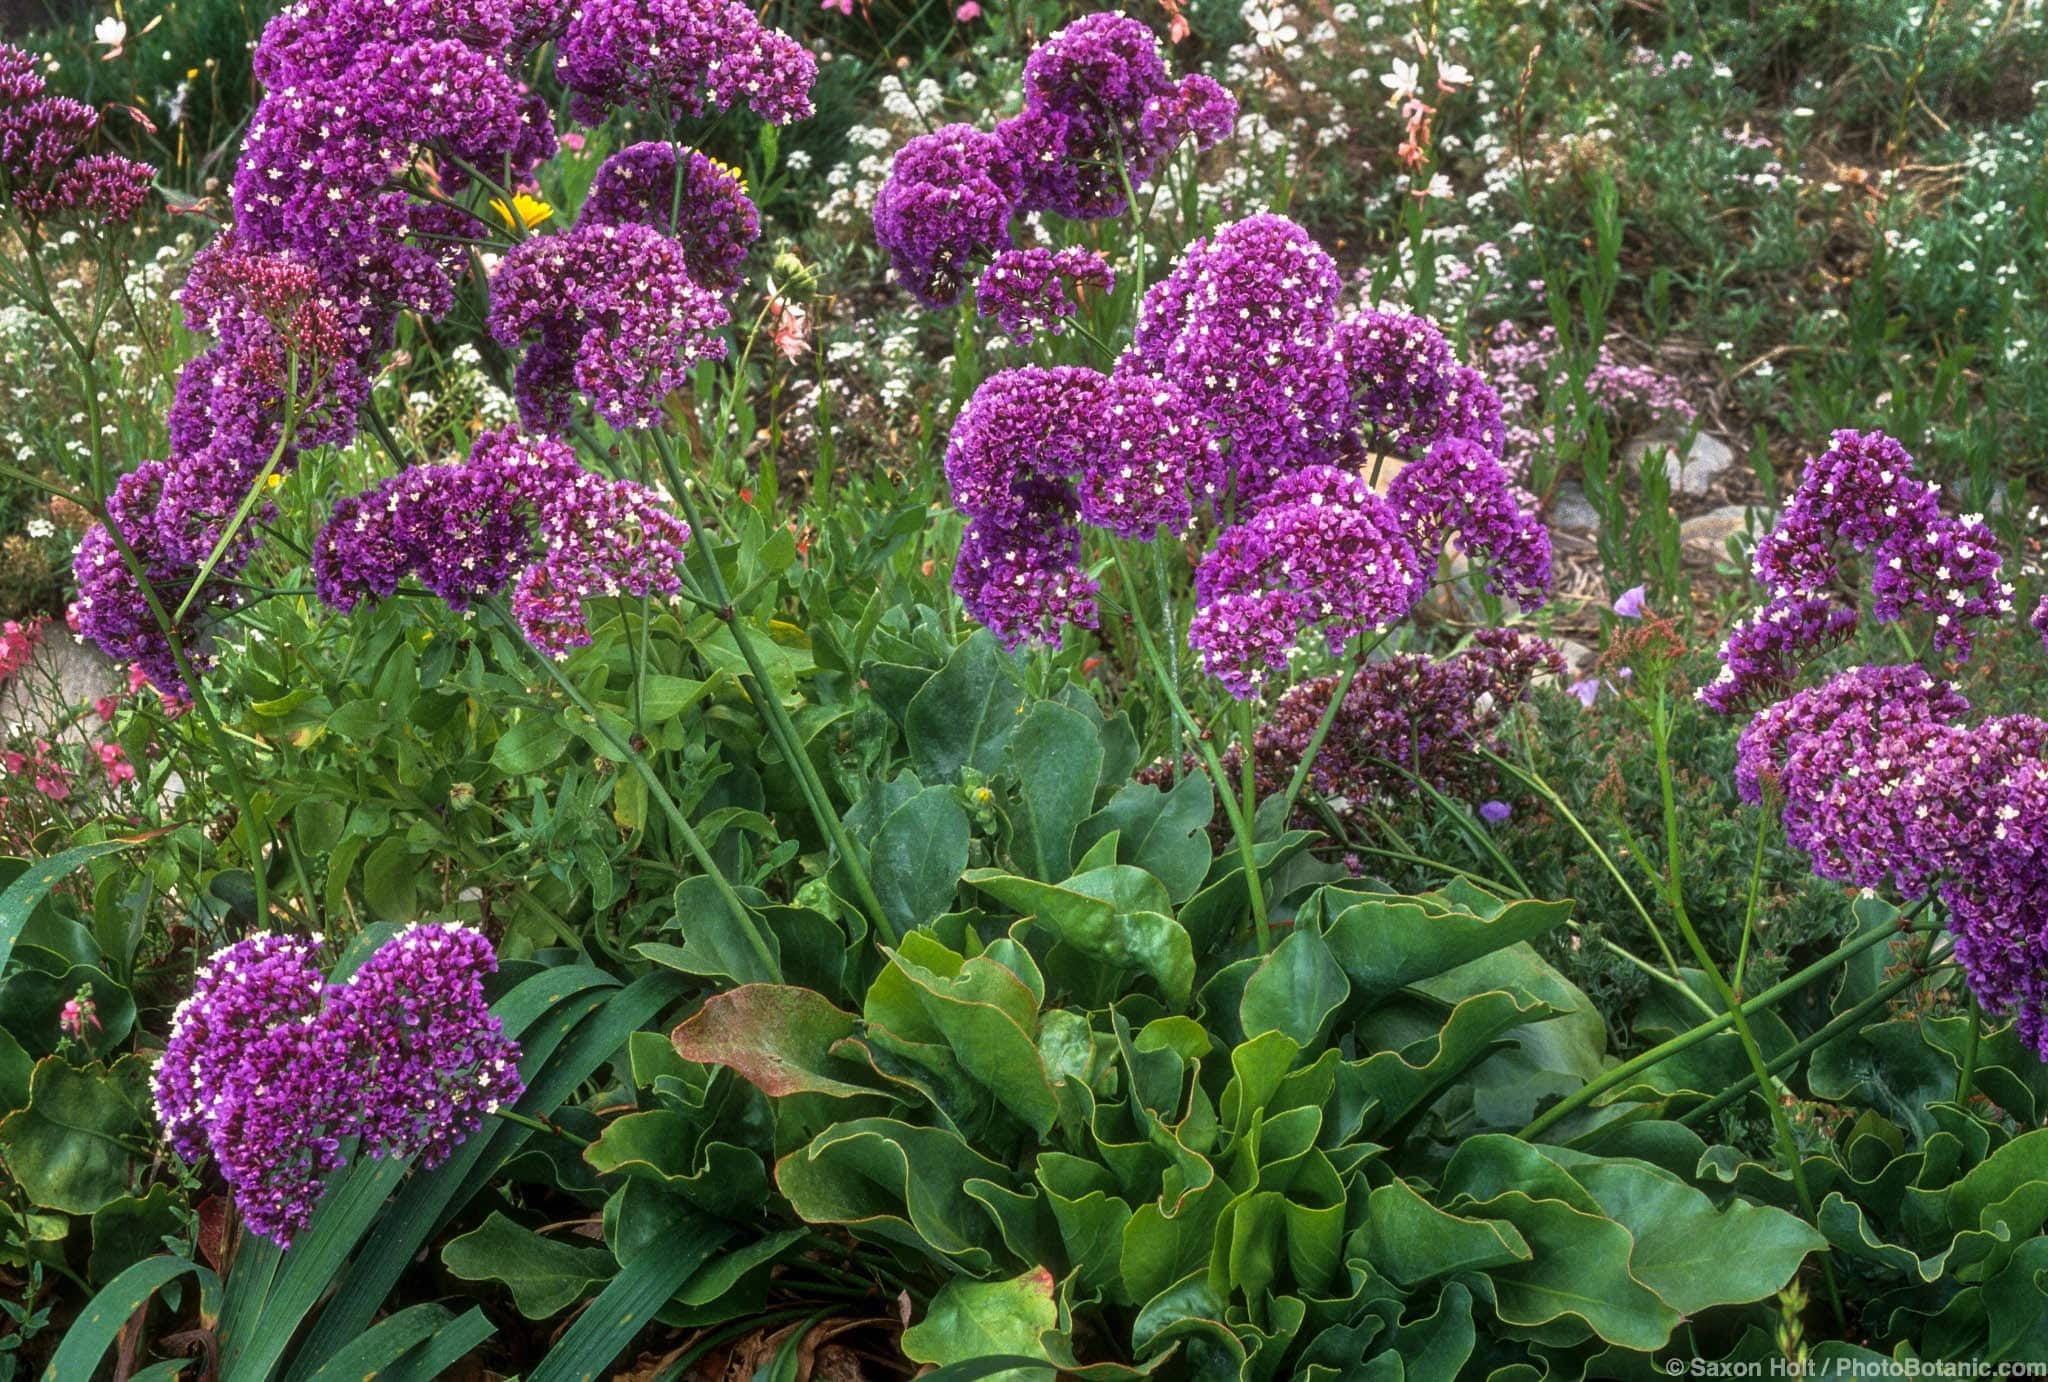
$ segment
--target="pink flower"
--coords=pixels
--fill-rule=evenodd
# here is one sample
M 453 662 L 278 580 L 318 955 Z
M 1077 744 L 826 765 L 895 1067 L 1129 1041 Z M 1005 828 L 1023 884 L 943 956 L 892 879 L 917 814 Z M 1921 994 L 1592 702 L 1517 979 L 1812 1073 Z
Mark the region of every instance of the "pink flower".
M 962 24 L 970 23 L 980 17 L 981 9 L 976 0 L 966 0 L 958 6 L 955 12 L 956 21 Z
M 111 724 L 118 710 L 119 703 L 116 697 L 106 696 L 95 700 L 94 705 L 95 714 L 105 723 Z
M 82 991 L 79 995 L 67 1000 L 61 1011 L 59 1023 L 61 1031 L 75 1041 L 85 1042 L 87 1026 L 96 1031 L 103 1030 L 102 1025 L 96 1014 L 96 1006 L 89 992 Z
M 571 132 L 559 136 L 559 143 L 566 150 L 572 153 L 581 153 L 586 146 L 586 139 L 584 135 L 578 132 Z
M 823 8 L 830 10 L 836 10 L 844 16 L 851 17 L 853 10 L 852 0 L 823 0 Z
M 773 323 L 771 337 L 773 344 L 785 359 L 794 363 L 810 351 L 810 323 L 807 312 L 799 305 L 778 299 L 770 305 Z

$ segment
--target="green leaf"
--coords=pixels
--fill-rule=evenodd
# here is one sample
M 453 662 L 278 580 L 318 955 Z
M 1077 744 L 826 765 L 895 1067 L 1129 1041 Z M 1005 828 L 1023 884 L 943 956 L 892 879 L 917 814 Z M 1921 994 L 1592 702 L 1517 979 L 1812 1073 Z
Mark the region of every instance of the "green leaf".
M 660 1236 L 622 1267 L 619 1273 L 579 1315 L 527 1377 L 527 1382 L 585 1382 L 604 1373 L 668 1300 L 735 1231 L 733 1227 L 702 1217 L 693 1217 Z
M 492 750 L 491 764 L 509 776 L 518 777 L 533 774 L 549 766 L 566 750 L 574 736 L 560 716 L 546 712 L 534 712 L 513 726 L 498 739 Z
M 141 1059 L 127 1056 L 110 1071 L 96 1065 L 78 1069 L 54 1055 L 37 1063 L 32 1076 L 29 1105 L 0 1121 L 0 1157 L 33 1204 L 74 1214 L 90 1214 L 125 1194 L 139 1163 L 129 1144 L 143 1144 L 148 1130 L 124 1085 L 123 1066 Z
M 711 996 L 697 1013 L 676 1027 L 670 1037 L 676 1051 L 688 1061 L 728 1067 L 772 1098 L 804 1093 L 846 1098 L 877 1093 L 839 1077 L 858 1069 L 828 1054 L 832 1045 L 856 1032 L 859 1021 L 812 990 L 772 984 L 749 984 Z
M 1326 936 L 1332 952 L 1350 980 L 1358 1000 L 1369 1003 L 1416 981 L 1446 972 L 1496 950 L 1539 936 L 1568 920 L 1572 903 L 1519 900 L 1486 915 L 1463 907 L 1430 907 L 1423 900 L 1375 897 L 1346 908 L 1331 922 Z
M 879 899 L 900 932 L 920 928 L 950 909 L 969 858 L 971 831 L 967 815 L 952 789 L 936 787 L 923 789 L 890 814 L 877 832 L 870 850 L 870 870 Z
M 1717 1306 L 1770 1298 L 1792 1278 L 1809 1252 L 1826 1250 L 1826 1238 L 1800 1219 L 1781 1210 L 1734 1199 L 1718 1211 L 1706 1195 L 1666 1172 L 1632 1161 L 1589 1160 L 1572 1168 L 1575 1178 L 1590 1191 L 1606 1214 L 1631 1232 L 1636 1242 L 1628 1257 L 1629 1271 L 1681 1315 L 1691 1316 Z
M 1016 835 L 1011 845 L 1014 858 L 1028 876 L 1046 880 L 1066 878 L 1072 864 L 1078 828 L 1091 810 L 1104 753 L 1096 727 L 1080 714 L 1054 702 L 1042 701 L 1032 706 L 1009 739 L 1007 748 L 1010 774 L 1017 784 L 1018 804 L 1011 818 Z
M 1076 836 L 1075 849 L 1084 852 L 1113 831 L 1118 834 L 1116 861 L 1138 867 L 1162 881 L 1175 905 L 1187 900 L 1203 885 L 1214 858 L 1207 831 L 1215 810 L 1214 789 L 1205 773 L 1190 773 L 1168 792 L 1146 783 L 1129 783 L 1120 788 L 1103 809 L 1083 823 Z
M 1148 874 L 1126 865 L 1114 865 L 1080 874 L 1056 886 L 990 869 L 969 871 L 965 881 L 1023 915 L 1034 918 L 1083 955 L 1120 968 L 1136 968 L 1154 977 L 1171 1007 L 1184 1008 L 1192 989 L 1194 976 L 1193 944 L 1187 932 L 1168 914 L 1171 904 L 1162 885 Z
M 992 1093 L 994 1099 L 1043 1136 L 1058 1118 L 1059 1102 L 1040 1056 L 1036 1040 L 1038 998 L 1012 970 L 986 955 L 964 960 L 928 936 L 913 932 L 899 950 L 883 950 L 921 1004 L 925 1017 L 943 1038 L 960 1067 Z
M 1531 1248 L 1531 1261 L 1491 1269 L 1480 1279 L 1491 1284 L 1496 1315 L 1504 1325 L 1533 1330 L 1563 1322 L 1578 1322 L 1610 1344 L 1645 1351 L 1665 1347 L 1681 1316 L 1630 1272 L 1631 1235 L 1623 1226 L 1596 1213 L 1586 1213 L 1556 1199 L 1537 1199 L 1517 1189 L 1476 1204 L 1452 1206 L 1462 1215 L 1500 1218 L 1512 1224 Z
M 384 920 L 398 922 L 413 920 L 418 914 L 417 888 L 420 871 L 403 836 L 394 836 L 383 840 L 366 858 L 363 865 L 363 896 L 374 915 Z
M 0 976 L 5 974 L 16 941 L 26 923 L 54 886 L 86 863 L 132 848 L 146 841 L 139 839 L 114 839 L 76 846 L 33 864 L 12 880 L 0 894 Z
M 1431 1204 L 1406 1181 L 1398 1178 L 1373 1190 L 1368 1197 L 1365 1251 L 1370 1261 L 1394 1281 L 1410 1286 L 1455 1272 L 1478 1271 L 1532 1259 L 1533 1251 L 1511 1223 L 1493 1218 L 1468 1218 L 1446 1212 Z
M 944 668 L 921 687 L 905 711 L 905 731 L 914 769 L 921 780 L 930 783 L 958 783 L 964 766 L 993 776 L 1002 766 L 1004 750 L 1029 701 L 1008 658 L 986 630 L 978 630 L 954 652 Z
M 1339 1008 L 1349 996 L 1350 986 L 1321 935 L 1312 927 L 1299 927 L 1282 941 L 1249 978 L 1240 1005 L 1240 1022 L 1248 1038 L 1272 1031 L 1282 1032 L 1304 1050 L 1320 1049 Z
M 508 1288 L 521 1315 L 531 1320 L 543 1320 L 569 1307 L 594 1284 L 609 1279 L 617 1268 L 609 1251 L 599 1247 L 581 1247 L 539 1235 L 494 1210 L 481 1226 L 446 1243 L 441 1250 L 442 1263 L 452 1275 L 463 1280 L 499 1282 Z
M 1040 1341 L 1045 1332 L 1057 1330 L 1059 1314 L 1053 1275 L 1040 1266 L 1008 1281 L 977 1282 L 955 1279 L 941 1288 L 922 1321 L 904 1331 L 900 1341 L 904 1354 L 914 1361 L 929 1364 L 952 1364 L 1001 1355 L 1046 1360 L 1047 1368 L 1018 1368 L 988 1375 L 1014 1382 L 1052 1382 L 1051 1356 Z
M 88 1269 L 91 1279 L 105 1283 L 143 1259 L 164 1251 L 164 1238 L 180 1231 L 182 1203 L 166 1184 L 157 1183 L 142 1197 L 122 1196 L 98 1208 L 91 1216 L 92 1249 Z
M 986 1274 L 997 1262 L 989 1246 L 997 1237 L 986 1209 L 965 1192 L 968 1181 L 981 1179 L 1006 1187 L 1010 1178 L 1004 1167 L 974 1151 L 957 1133 L 878 1117 L 839 1123 L 813 1137 L 808 1144 L 782 1158 L 776 1168 L 776 1182 L 798 1216 L 812 1223 L 843 1224 L 860 1237 L 894 1243 L 928 1256 L 943 1269 Z
M 204 1298 L 218 1299 L 221 1284 L 211 1271 L 184 1258 L 161 1254 L 133 1265 L 100 1290 L 65 1330 L 42 1376 L 43 1382 L 71 1382 L 96 1376 L 105 1355 L 135 1312 L 168 1283 L 189 1272 L 197 1275 Z

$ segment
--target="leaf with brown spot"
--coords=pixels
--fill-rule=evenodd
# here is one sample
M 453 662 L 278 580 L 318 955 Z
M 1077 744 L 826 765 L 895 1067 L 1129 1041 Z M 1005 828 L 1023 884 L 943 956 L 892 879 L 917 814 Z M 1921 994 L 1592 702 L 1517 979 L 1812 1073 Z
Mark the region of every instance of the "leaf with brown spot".
M 728 1067 L 772 1098 L 808 1092 L 842 1099 L 880 1093 L 843 1080 L 829 1072 L 852 1068 L 828 1054 L 832 1045 L 858 1031 L 859 1021 L 811 989 L 755 982 L 710 997 L 698 1012 L 674 1029 L 671 1039 L 679 1055 L 694 1062 Z

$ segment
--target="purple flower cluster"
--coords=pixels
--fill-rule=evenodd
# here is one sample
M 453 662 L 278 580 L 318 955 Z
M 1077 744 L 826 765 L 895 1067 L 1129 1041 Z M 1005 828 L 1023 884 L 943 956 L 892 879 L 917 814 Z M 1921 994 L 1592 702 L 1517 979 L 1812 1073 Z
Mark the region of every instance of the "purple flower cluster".
M 584 470 L 566 444 L 505 429 L 480 436 L 467 460 L 458 465 L 418 465 L 338 504 L 314 546 L 313 569 L 321 600 L 346 611 L 362 600 L 387 598 L 409 577 L 460 610 L 476 599 L 513 587 L 512 611 L 526 636 L 539 650 L 557 659 L 592 640 L 582 602 L 600 597 L 673 595 L 680 587 L 679 566 L 691 532 L 655 492 L 629 481 L 609 480 Z
M 2048 646 L 2048 595 L 2043 595 L 2030 618 L 2030 625 L 2043 638 L 2044 646 Z
M 95 524 L 85 533 L 73 562 L 79 632 L 95 641 L 109 657 L 137 666 L 151 682 L 173 699 L 182 699 L 183 684 L 172 642 L 163 631 L 139 583 L 133 577 L 107 524 Z M 167 617 L 175 615 L 199 569 L 177 526 L 156 522 L 167 507 L 166 492 L 180 473 L 165 461 L 151 460 L 118 481 L 106 504 L 109 518 L 140 564 Z M 243 536 L 226 552 L 188 614 L 176 624 L 178 639 L 196 669 L 208 665 L 201 619 L 238 601 L 228 576 L 245 561 L 251 540 Z
M 1225 225 L 1208 238 L 1194 242 L 1171 273 L 1146 292 L 1126 368 L 1174 381 L 1191 397 L 1203 420 L 1225 440 L 1240 487 L 1256 491 L 1284 471 L 1337 458 L 1349 409 L 1348 389 L 1336 344 L 1341 278 L 1334 262 L 1301 226 L 1279 215 L 1259 214 Z
M 1721 650 L 1722 665 L 1714 680 L 1699 690 L 1699 700 L 1717 713 L 1730 714 L 1746 705 L 1757 704 L 1789 693 L 1803 668 L 1801 658 L 1845 642 L 1858 628 L 1857 608 L 1830 595 L 1787 595 L 1776 597 L 1732 626 Z
M 1425 587 L 1424 573 L 1395 506 L 1374 492 L 1362 477 L 1331 466 L 1313 466 L 1285 475 L 1272 485 L 1250 517 L 1225 530 L 1196 570 L 1197 611 L 1188 634 L 1206 669 L 1238 697 L 1254 696 L 1271 672 L 1285 670 L 1304 632 L 1320 629 L 1334 655 L 1351 636 L 1386 628 L 1406 616 Z
M 1310 769 L 1308 783 L 1337 814 L 1347 814 L 1370 800 L 1404 800 L 1418 778 L 1447 793 L 1475 794 L 1493 780 L 1479 749 L 1489 744 L 1513 708 L 1526 701 L 1537 678 L 1563 676 L 1563 658 L 1550 643 L 1504 628 L 1478 630 L 1470 647 L 1446 659 L 1403 654 L 1368 663 L 1355 678 Z M 1260 776 L 1284 791 L 1330 704 L 1340 678 L 1328 674 L 1297 685 L 1281 696 L 1255 738 Z
M 652 227 L 681 245 L 688 274 L 703 287 L 726 293 L 738 287 L 748 250 L 760 234 L 759 215 L 737 173 L 699 152 L 688 151 L 679 177 L 676 145 L 652 141 L 632 145 L 611 155 L 597 171 L 579 215 L 579 226 L 638 224 Z
M 899 151 L 874 206 L 875 235 L 904 287 L 926 307 L 938 310 L 956 304 L 971 279 L 975 261 L 1010 247 L 1013 216 L 1046 211 L 1081 220 L 1121 216 L 1127 208 L 1126 189 L 1148 184 L 1184 141 L 1206 150 L 1231 133 L 1237 102 L 1211 79 L 1194 74 L 1175 81 L 1167 72 L 1156 38 L 1145 25 L 1123 14 L 1091 13 L 1048 38 L 1026 61 L 1024 110 L 987 132 L 957 123 L 914 138 Z
M 1056 643 L 1062 622 L 1093 625 L 1093 584 L 1078 570 L 1081 523 L 1147 541 L 1163 526 L 1178 531 L 1192 517 L 1193 495 L 1211 493 L 1221 477 L 1217 447 L 1170 384 L 1072 367 L 1027 367 L 994 374 L 982 384 L 955 421 L 945 466 L 955 506 L 971 520 L 955 570 L 955 587 L 969 611 L 1011 646 L 1029 637 Z
M 1108 377 L 1077 368 L 1013 370 L 986 380 L 957 420 L 947 464 L 955 504 L 974 522 L 972 560 L 957 568 L 956 583 L 971 610 L 1006 637 L 1051 636 L 1089 592 L 1079 574 L 1081 524 L 1133 538 L 1185 527 L 1199 505 L 1221 515 L 1233 489 L 1235 521 L 1199 566 L 1190 642 L 1235 695 L 1251 696 L 1312 628 L 1332 647 L 1405 616 L 1421 593 L 1439 545 L 1451 538 L 1487 568 L 1488 587 L 1533 608 L 1551 581 L 1549 532 L 1525 507 L 1501 458 L 1505 436 L 1499 401 L 1476 371 L 1457 365 L 1437 328 L 1422 319 L 1378 312 L 1340 318 L 1341 279 L 1332 260 L 1297 223 L 1267 213 L 1229 224 L 1192 246 L 1180 264 L 1145 296 L 1133 344 Z M 1057 293 L 1061 257 L 1040 249 L 1000 254 L 982 282 L 984 298 L 1000 287 L 995 312 Z M 1391 455 L 1405 465 L 1382 498 L 1365 477 Z M 1051 603 L 1039 618 L 1034 593 Z
M 424 1166 L 435 1166 L 481 1125 L 483 1117 L 520 1096 L 519 1051 L 486 1006 L 482 980 L 497 967 L 490 945 L 478 932 L 452 923 L 410 927 L 379 947 L 347 983 L 327 983 L 316 960 L 320 940 L 261 934 L 219 951 L 200 969 L 191 995 L 178 1007 L 153 1087 L 158 1114 L 174 1150 L 189 1162 L 212 1153 L 250 1230 L 285 1246 L 307 1225 L 326 1179 L 344 1162 L 346 1139 L 357 1139 L 375 1156 L 419 1157 Z
M 1804 690 L 1758 714 L 1744 730 L 1738 748 L 1737 788 L 1752 803 L 1778 793 L 1789 841 L 1810 855 L 1817 874 L 1866 887 L 1888 887 L 1909 895 L 1934 888 L 1949 910 L 1956 955 L 1980 1003 L 1993 1013 L 2013 1012 L 2018 1033 L 2048 1059 L 2048 796 L 2048 720 L 2014 715 L 1964 723 L 1969 704 L 1956 690 L 1916 665 L 1860 667 Z
M 998 139 L 967 124 L 951 124 L 912 139 L 896 155 L 888 178 L 877 194 L 872 219 L 878 244 L 889 256 L 897 278 L 922 305 L 935 310 L 953 306 L 964 291 L 975 261 L 1012 244 L 1009 226 L 1022 177 L 1015 158 Z
M 1403 528 L 1420 550 L 1434 550 L 1445 538 L 1453 536 L 1468 555 L 1487 564 L 1486 589 L 1515 599 L 1526 612 L 1541 603 L 1551 582 L 1551 547 L 1548 527 L 1521 504 L 1502 461 L 1482 444 L 1459 437 L 1448 437 L 1435 443 L 1421 460 L 1405 466 L 1388 486 L 1388 499 L 1399 512 Z
M 1236 102 L 1215 81 L 1197 74 L 1175 81 L 1165 68 L 1156 38 L 1144 24 L 1125 15 L 1105 11 L 1085 16 L 1051 36 L 1028 57 L 1024 69 L 1025 104 L 1020 114 L 996 126 L 996 136 L 1014 153 L 1025 180 L 1019 211 L 1048 210 L 1073 219 L 1110 219 L 1128 210 L 1126 191 L 1149 183 L 1183 139 L 1207 149 L 1229 135 L 1236 124 Z
M 1078 306 L 1068 297 L 1069 285 L 1077 298 L 1089 284 L 1106 295 L 1113 290 L 1115 278 L 1109 263 L 1099 254 L 1077 246 L 1057 251 L 1041 248 L 1007 250 L 997 254 L 976 285 L 976 310 L 981 317 L 994 316 L 1005 333 L 1020 345 L 1029 345 L 1038 333 L 1062 334 L 1065 320 L 1075 315 Z
M 669 124 L 682 118 L 718 114 L 741 104 L 771 123 L 787 124 L 812 113 L 810 90 L 817 73 L 816 59 L 794 39 L 761 23 L 752 9 L 736 0 L 579 0 L 569 13 L 558 43 L 557 75 L 575 97 L 571 113 L 584 124 L 601 125 L 615 106 Z
M 1838 554 L 1842 550 L 1869 555 L 1873 614 L 1879 623 L 1895 622 L 1912 608 L 1932 616 L 1935 646 L 1966 658 L 1972 646 L 1971 622 L 2011 614 L 2014 590 L 1999 577 L 2002 558 L 1980 516 L 1955 517 L 1942 511 L 1939 487 L 1914 477 L 1912 456 L 1883 432 L 1836 431 L 1826 452 L 1809 459 L 1799 488 L 1770 532 L 1759 543 L 1753 564 L 1757 578 L 1779 596 L 1820 594 L 1842 582 Z
M 71 98 L 49 95 L 34 56 L 12 45 L 0 44 L 0 210 L 10 209 L 28 221 L 104 227 L 127 223 L 139 209 L 153 185 L 155 168 L 120 156 L 86 153 L 85 147 L 98 129 L 99 112 Z
M 1503 321 L 1485 338 L 1480 355 L 1487 382 L 1504 409 L 1507 452 L 1515 459 L 1518 478 L 1525 458 L 1555 446 L 1555 428 L 1546 418 L 1546 402 L 1563 387 L 1565 363 L 1554 326 L 1544 326 L 1531 337 L 1512 321 Z M 1583 383 L 1589 398 L 1630 426 L 1653 422 L 1669 427 L 1685 427 L 1697 414 L 1684 395 L 1684 385 L 1679 379 L 1650 367 L 1625 363 L 1604 343 Z
M 628 221 L 622 224 L 584 223 L 564 235 L 531 238 L 512 248 L 492 278 L 489 330 L 507 348 L 532 338 L 514 377 L 521 417 L 530 428 L 565 431 L 579 390 L 607 423 L 620 428 L 652 426 L 667 395 L 685 383 L 696 363 L 723 358 L 728 347 L 721 331 L 731 318 L 725 298 L 693 277 L 683 244 L 648 225 Z
M 254 52 L 254 71 L 267 90 L 253 115 L 233 184 L 233 229 L 197 259 L 184 295 L 188 324 L 216 342 L 186 366 L 167 422 L 172 448 L 153 484 L 162 503 L 120 519 L 127 543 L 153 553 L 148 579 L 160 604 L 175 607 L 266 466 L 290 469 L 297 444 L 341 444 L 354 435 L 358 410 L 401 310 L 443 314 L 477 228 L 467 213 L 413 196 L 405 181 L 435 167 L 444 193 L 465 185 L 464 164 L 521 180 L 556 147 L 547 107 L 515 72 L 515 13 L 506 0 L 451 6 L 443 0 L 301 0 L 272 18 Z M 82 630 L 114 655 L 133 657 L 162 689 L 178 686 L 168 641 L 155 629 L 147 592 L 120 565 L 110 538 L 89 535 L 77 562 Z M 237 574 L 255 548 L 239 538 L 214 569 L 223 582 Z M 201 606 L 185 640 L 203 667 L 206 624 L 218 610 Z

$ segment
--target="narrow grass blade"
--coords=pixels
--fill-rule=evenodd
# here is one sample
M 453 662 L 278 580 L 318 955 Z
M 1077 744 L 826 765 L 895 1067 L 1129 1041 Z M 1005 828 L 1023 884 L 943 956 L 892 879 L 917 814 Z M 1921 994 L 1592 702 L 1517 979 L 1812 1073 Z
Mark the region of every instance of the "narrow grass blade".
M 731 1226 L 703 1218 L 679 1227 L 674 1234 L 659 1241 L 625 1267 L 587 1307 L 527 1378 L 527 1382 L 584 1382 L 602 1375 L 675 1292 L 735 1230 Z

